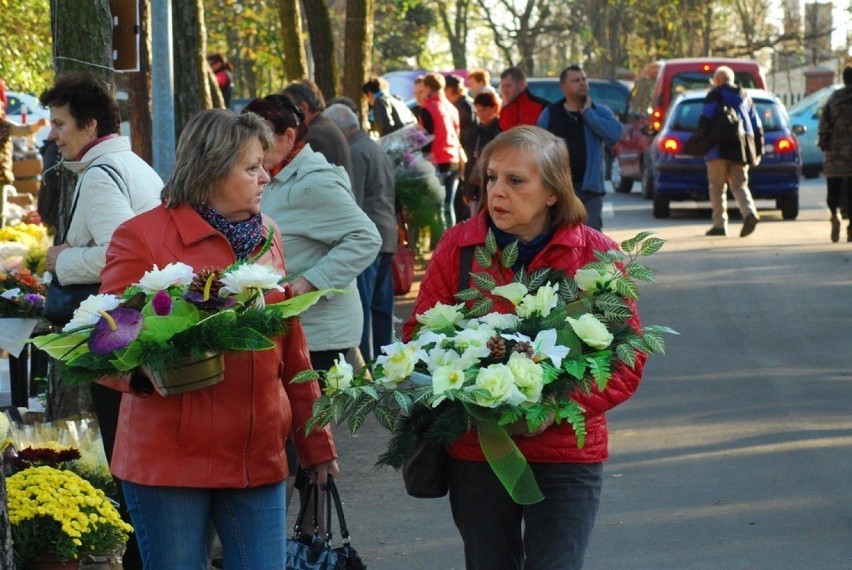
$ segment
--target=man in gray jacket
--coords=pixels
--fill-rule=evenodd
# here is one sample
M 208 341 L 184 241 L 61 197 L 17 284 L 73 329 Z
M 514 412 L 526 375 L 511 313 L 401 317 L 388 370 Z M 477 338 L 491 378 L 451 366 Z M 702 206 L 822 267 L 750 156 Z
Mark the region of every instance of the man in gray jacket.
M 351 151 L 353 167 L 352 189 L 357 203 L 375 224 L 382 239 L 380 251 L 374 262 L 358 276 L 357 282 L 364 313 L 364 325 L 360 348 L 363 357 L 368 360 L 376 357 L 380 347 L 391 343 L 393 327 L 393 291 L 391 277 L 391 265 L 397 246 L 398 237 L 395 210 L 395 178 L 393 165 L 381 146 L 370 138 L 360 127 L 358 118 L 352 110 L 341 104 L 333 104 L 326 109 L 325 115 L 337 125 L 347 138 Z

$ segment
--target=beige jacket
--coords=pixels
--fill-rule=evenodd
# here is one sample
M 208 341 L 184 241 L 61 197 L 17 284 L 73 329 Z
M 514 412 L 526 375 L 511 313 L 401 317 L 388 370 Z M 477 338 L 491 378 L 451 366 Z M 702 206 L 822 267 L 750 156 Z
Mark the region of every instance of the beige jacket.
M 65 161 L 64 166 L 78 175 L 75 198 L 77 202 L 65 241 L 72 246 L 61 252 L 57 259 L 56 276 L 63 285 L 94 283 L 100 282 L 100 273 L 105 264 L 105 254 L 114 230 L 125 221 L 158 205 L 163 182 L 154 170 L 131 150 L 129 139 L 125 137 L 115 137 L 101 142 L 88 150 L 80 161 Z M 115 170 L 124 186 L 120 188 L 110 175 L 110 171 L 97 165 L 105 165 Z

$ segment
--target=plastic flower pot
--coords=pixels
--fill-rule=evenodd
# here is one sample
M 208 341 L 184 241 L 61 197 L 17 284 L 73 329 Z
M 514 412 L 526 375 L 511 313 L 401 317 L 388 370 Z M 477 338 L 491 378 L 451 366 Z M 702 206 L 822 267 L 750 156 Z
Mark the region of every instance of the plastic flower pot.
M 160 371 L 149 370 L 156 391 L 163 396 L 169 396 L 203 389 L 217 384 L 224 379 L 224 358 L 222 352 L 206 352 L 200 357 L 188 357 L 177 360 L 173 368 Z

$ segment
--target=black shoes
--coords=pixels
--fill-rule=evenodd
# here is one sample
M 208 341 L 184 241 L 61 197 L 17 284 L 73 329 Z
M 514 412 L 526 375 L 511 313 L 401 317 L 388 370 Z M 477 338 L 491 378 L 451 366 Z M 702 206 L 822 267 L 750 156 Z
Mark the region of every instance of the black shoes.
M 743 225 L 740 235 L 740 237 L 745 237 L 749 235 L 754 231 L 757 224 L 758 224 L 759 220 L 754 214 L 749 214 L 745 219 Z
M 727 232 L 725 228 L 713 227 L 711 227 L 711 229 L 707 231 L 705 235 L 710 236 L 726 236 Z
M 832 242 L 838 242 L 839 240 L 840 231 L 841 223 L 840 219 L 837 215 L 833 215 L 830 220 L 831 226 L 831 232 L 830 237 Z

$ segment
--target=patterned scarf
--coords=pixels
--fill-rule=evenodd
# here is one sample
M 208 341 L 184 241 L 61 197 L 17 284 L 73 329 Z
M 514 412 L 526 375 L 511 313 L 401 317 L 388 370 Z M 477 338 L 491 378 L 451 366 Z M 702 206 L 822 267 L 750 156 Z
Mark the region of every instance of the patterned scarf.
M 238 260 L 247 259 L 258 245 L 264 240 L 263 234 L 262 217 L 259 213 L 244 221 L 232 223 L 214 209 L 206 205 L 197 205 L 193 207 L 199 215 L 216 230 L 223 234 L 230 244 Z

